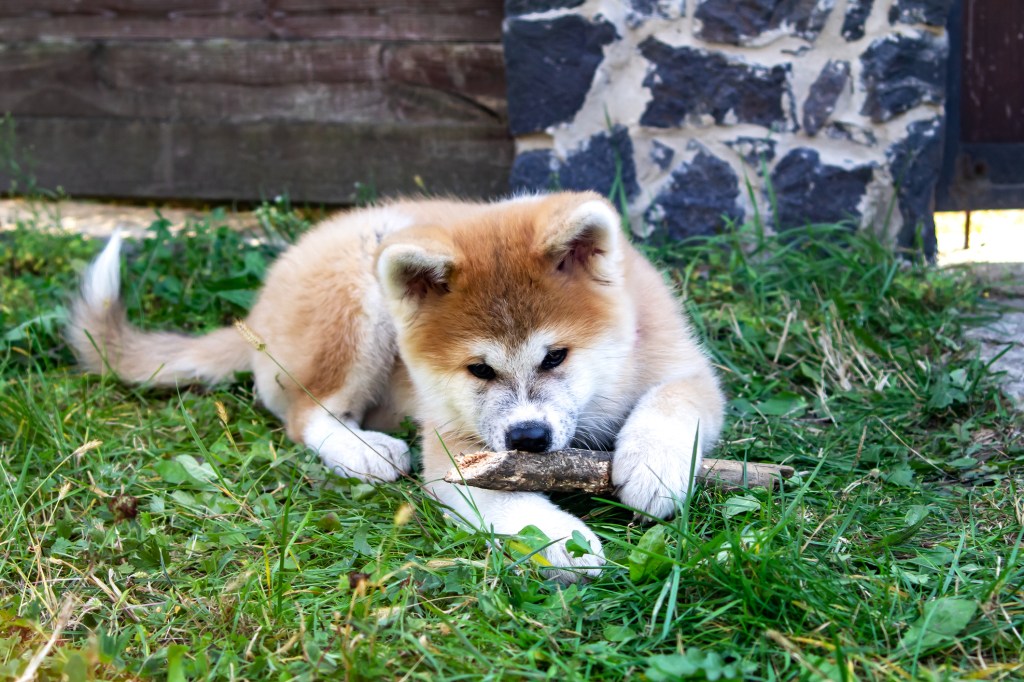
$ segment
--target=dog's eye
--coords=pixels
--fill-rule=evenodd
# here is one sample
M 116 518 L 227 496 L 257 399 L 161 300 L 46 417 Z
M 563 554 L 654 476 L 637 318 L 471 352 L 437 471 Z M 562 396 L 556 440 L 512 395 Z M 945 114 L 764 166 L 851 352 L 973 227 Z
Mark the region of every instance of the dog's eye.
M 568 349 L 563 348 L 550 351 L 545 356 L 540 366 L 544 370 L 549 370 L 558 366 L 563 362 L 567 355 Z
M 476 364 L 472 364 L 467 366 L 468 371 L 474 376 L 483 380 L 493 380 L 496 376 L 496 372 L 492 367 L 484 363 L 478 363 Z

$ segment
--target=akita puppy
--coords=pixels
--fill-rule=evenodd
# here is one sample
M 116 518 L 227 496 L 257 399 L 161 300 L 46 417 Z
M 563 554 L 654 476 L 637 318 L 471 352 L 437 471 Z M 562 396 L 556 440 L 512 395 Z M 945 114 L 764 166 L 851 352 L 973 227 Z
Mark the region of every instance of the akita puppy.
M 594 193 L 557 193 L 484 203 L 438 200 L 398 201 L 335 216 L 314 227 L 276 261 L 245 324 L 265 345 L 257 348 L 233 327 L 198 336 L 140 331 L 128 324 L 120 298 L 120 239 L 116 235 L 87 271 L 67 334 L 84 367 L 97 373 L 109 368 L 125 381 L 168 385 L 229 380 L 235 372 L 252 370 L 259 399 L 285 423 L 289 437 L 313 449 L 338 475 L 372 481 L 393 481 L 411 470 L 407 444 L 384 433 L 410 414 L 416 418 L 422 433 L 423 486 L 464 522 L 500 534 L 513 534 L 532 524 L 554 541 L 543 553 L 562 579 L 595 571 L 603 561 L 600 542 L 581 520 L 558 508 L 543 494 L 489 491 L 444 483 L 443 477 L 457 453 L 513 449 L 542 453 L 572 445 L 613 451 L 613 478 L 621 501 L 643 513 L 665 518 L 688 492 L 695 450 L 699 458 L 717 439 L 723 420 L 723 398 L 712 366 L 700 348 L 676 298 L 661 276 L 623 236 L 619 215 L 608 202 Z M 564 544 L 578 530 L 595 553 L 574 558 Z

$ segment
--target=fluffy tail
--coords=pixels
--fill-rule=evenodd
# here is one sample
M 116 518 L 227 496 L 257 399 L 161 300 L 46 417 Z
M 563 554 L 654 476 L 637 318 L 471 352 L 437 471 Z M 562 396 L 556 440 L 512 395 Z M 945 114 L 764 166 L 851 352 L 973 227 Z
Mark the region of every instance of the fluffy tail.
M 83 367 L 94 373 L 112 372 L 124 381 L 136 383 L 148 382 L 160 385 L 174 385 L 178 383 L 215 383 L 230 377 L 235 372 L 251 368 L 251 347 L 233 328 L 224 328 L 202 336 L 163 332 L 145 332 L 134 327 L 128 322 L 120 297 L 120 261 L 121 237 L 118 231 L 85 273 L 80 293 L 72 305 L 66 337 Z

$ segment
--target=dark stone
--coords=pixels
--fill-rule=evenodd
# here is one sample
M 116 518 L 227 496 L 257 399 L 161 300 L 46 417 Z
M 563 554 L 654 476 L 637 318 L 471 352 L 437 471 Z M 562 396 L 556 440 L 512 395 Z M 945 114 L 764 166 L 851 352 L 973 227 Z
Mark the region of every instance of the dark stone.
M 837 121 L 829 122 L 825 129 L 825 134 L 831 139 L 843 140 L 867 147 L 874 147 L 877 143 L 877 139 L 873 131 L 867 128 L 847 123 Z
M 851 220 L 858 224 L 861 216 L 858 206 L 873 175 L 873 169 L 869 166 L 861 166 L 849 169 L 822 164 L 818 151 L 807 148 L 799 148 L 790 152 L 778 162 L 771 174 L 771 186 L 774 192 L 779 221 L 778 229 L 794 228 L 810 224 L 833 223 Z
M 683 164 L 672 173 L 670 182 L 657 196 L 645 213 L 645 221 L 654 227 L 654 235 L 676 239 L 716 233 L 727 221 L 740 222 L 744 216 L 743 210 L 736 203 L 739 193 L 738 179 L 729 164 L 702 149 L 691 162 Z
M 945 26 L 954 0 L 898 0 L 890 7 L 889 18 L 890 23 L 915 24 L 924 24 L 938 27 Z
M 847 84 L 850 73 L 850 63 L 845 61 L 830 61 L 825 66 L 811 87 L 808 96 L 803 105 L 803 125 L 807 134 L 814 137 L 834 110 L 836 102 Z
M 514 159 L 510 173 L 509 184 L 513 193 L 545 191 L 558 189 L 556 171 L 557 162 L 552 152 L 548 150 L 534 150 L 518 154 Z
M 640 46 L 641 54 L 654 65 L 642 83 L 652 91 L 652 98 L 640 120 L 641 125 L 664 128 L 680 127 L 688 116 L 711 115 L 717 124 L 722 124 L 731 110 L 739 123 L 750 123 L 768 127 L 789 127 L 782 99 L 789 94 L 788 66 L 765 67 L 732 62 L 720 54 L 684 47 L 673 47 L 649 37 Z
M 865 23 L 872 10 L 873 0 L 848 0 L 847 6 L 841 31 L 842 36 L 849 42 L 855 41 L 864 37 L 865 33 Z
M 614 200 L 621 197 L 612 195 L 618 177 L 626 199 L 633 199 L 639 192 L 634 159 L 634 149 L 626 127 L 618 125 L 609 133 L 601 133 L 592 137 L 577 151 L 568 155 L 565 161 L 561 162 L 549 151 L 543 150 L 526 152 L 516 157 L 511 172 L 510 183 L 512 191 L 543 191 L 555 189 L 572 190 L 594 190 Z
M 621 179 L 621 184 L 627 199 L 632 199 L 639 193 L 634 156 L 634 148 L 626 127 L 617 124 L 610 133 L 601 133 L 592 137 L 580 150 L 570 155 L 558 170 L 561 188 L 569 190 L 593 190 L 614 199 L 611 195 L 617 176 Z
M 947 47 L 945 43 L 930 34 L 922 32 L 916 36 L 892 35 L 873 41 L 861 57 L 862 67 L 862 79 L 867 92 L 865 103 L 861 113 L 868 116 L 876 123 L 884 122 L 924 102 L 939 104 L 943 102 L 945 90 Z
M 571 8 L 581 6 L 586 0 L 505 0 L 505 16 L 514 16 L 549 11 L 555 9 Z
M 738 154 L 746 164 L 756 169 L 760 169 L 762 162 L 769 163 L 775 158 L 775 150 L 776 142 L 769 138 L 738 137 L 734 140 L 726 142 L 727 146 Z
M 895 184 L 898 203 L 903 224 L 896 241 L 900 247 L 922 252 L 929 259 L 933 259 L 936 253 L 936 241 L 933 214 L 933 202 L 934 188 L 941 170 L 943 141 L 943 121 L 939 116 L 933 119 L 915 122 L 909 125 L 907 137 L 891 146 L 887 152 L 891 175 Z
M 574 14 L 550 20 L 534 21 L 512 19 L 506 21 L 503 38 L 509 108 L 509 128 L 513 135 L 541 131 L 554 124 L 571 121 L 580 108 L 590 88 L 596 70 L 603 58 L 603 46 L 619 38 L 614 27 L 606 21 L 592 23 Z
M 674 150 L 670 147 L 654 139 L 649 155 L 653 163 L 663 170 L 667 170 L 675 156 Z
M 812 41 L 816 39 L 833 8 L 833 0 L 700 0 L 693 15 L 702 23 L 696 34 L 705 41 L 737 45 L 747 45 L 766 32 L 775 31 L 784 26 L 790 28 L 790 34 Z

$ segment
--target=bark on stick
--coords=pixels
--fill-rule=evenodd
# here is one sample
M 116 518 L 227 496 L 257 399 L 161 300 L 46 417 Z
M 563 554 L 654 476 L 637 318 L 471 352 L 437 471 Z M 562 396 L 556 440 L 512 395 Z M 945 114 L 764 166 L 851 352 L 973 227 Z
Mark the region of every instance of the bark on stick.
M 513 491 L 582 492 L 593 494 L 614 494 L 611 478 L 612 452 L 570 448 L 542 454 L 517 451 L 473 453 L 454 457 L 456 466 L 446 474 L 445 481 L 486 489 Z M 792 477 L 794 468 L 783 465 L 705 458 L 695 474 L 697 480 L 729 489 L 777 486 L 780 480 Z

